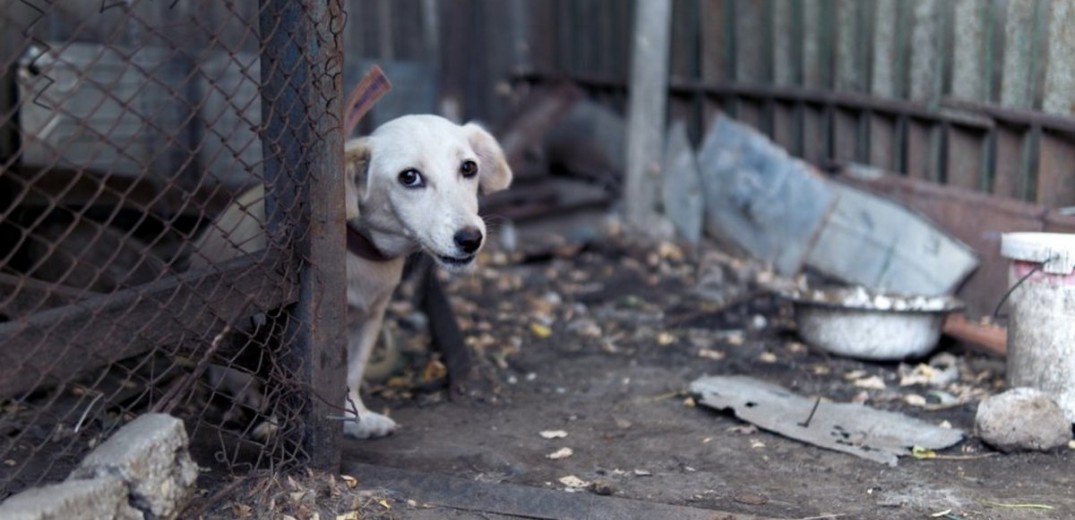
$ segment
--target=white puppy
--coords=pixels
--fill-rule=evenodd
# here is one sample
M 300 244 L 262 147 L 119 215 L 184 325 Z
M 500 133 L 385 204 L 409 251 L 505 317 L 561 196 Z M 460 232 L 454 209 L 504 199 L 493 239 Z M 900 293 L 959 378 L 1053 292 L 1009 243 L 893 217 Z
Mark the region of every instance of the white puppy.
M 486 228 L 478 213 L 478 190 L 489 193 L 508 188 L 513 176 L 502 151 L 493 136 L 475 124 L 458 125 L 435 115 L 410 115 L 384 123 L 369 136 L 348 141 L 345 147 L 346 178 L 344 186 L 347 225 L 348 375 L 349 394 L 345 408 L 358 413 L 357 420 L 345 422 L 345 434 L 359 439 L 387 435 L 398 427 L 389 417 L 369 411 L 360 399 L 359 388 L 368 359 L 379 334 L 387 304 L 400 281 L 406 256 L 423 250 L 448 270 L 457 271 L 469 267 L 483 244 Z M 265 248 L 263 188 L 259 186 L 244 194 L 195 242 L 190 267 L 200 267 Z M 230 374 L 224 384 L 232 392 L 251 386 Z M 261 398 L 235 395 L 239 399 L 260 407 Z M 218 369 L 215 379 L 222 379 Z

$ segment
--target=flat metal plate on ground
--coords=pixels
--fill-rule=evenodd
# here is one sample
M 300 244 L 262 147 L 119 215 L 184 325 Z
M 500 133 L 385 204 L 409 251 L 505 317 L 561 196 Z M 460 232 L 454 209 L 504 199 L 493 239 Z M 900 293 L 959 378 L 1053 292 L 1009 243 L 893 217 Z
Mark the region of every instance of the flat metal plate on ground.
M 949 448 L 963 439 L 963 432 L 957 429 L 945 428 L 896 413 L 878 410 L 852 403 L 822 402 L 795 394 L 777 385 L 745 376 L 717 376 L 700 378 L 691 383 L 690 391 L 699 396 L 699 404 L 720 410 L 732 408 L 738 418 L 770 431 L 817 446 L 858 456 L 870 460 L 895 466 L 900 455 L 909 455 L 913 446 L 931 449 Z

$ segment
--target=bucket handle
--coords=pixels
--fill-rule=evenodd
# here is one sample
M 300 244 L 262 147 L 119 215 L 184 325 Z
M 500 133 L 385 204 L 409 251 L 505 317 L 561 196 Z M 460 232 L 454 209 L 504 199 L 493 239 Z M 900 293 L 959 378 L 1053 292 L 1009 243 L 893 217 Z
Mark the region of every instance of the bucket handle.
M 1049 258 L 1041 262 L 1022 277 L 1005 292 L 1000 300 L 997 304 L 993 313 L 993 318 L 995 322 L 999 316 L 1000 309 L 1014 291 L 1017 288 L 1038 271 L 1042 270 L 1046 264 L 1055 260 L 1059 259 L 1060 255 L 1054 255 Z

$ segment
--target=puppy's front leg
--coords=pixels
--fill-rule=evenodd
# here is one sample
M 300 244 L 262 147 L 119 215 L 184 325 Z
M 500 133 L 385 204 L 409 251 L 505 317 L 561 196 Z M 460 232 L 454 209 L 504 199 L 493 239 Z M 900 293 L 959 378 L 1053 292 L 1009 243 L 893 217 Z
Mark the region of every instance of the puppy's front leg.
M 364 319 L 349 320 L 348 333 L 348 372 L 347 379 L 349 387 L 348 400 L 343 406 L 349 411 L 345 414 L 351 418 L 356 410 L 358 414 L 357 420 L 345 421 L 344 431 L 347 436 L 360 439 L 385 436 L 396 430 L 398 426 L 393 420 L 384 415 L 369 411 L 362 402 L 359 390 L 368 361 L 380 332 L 387 303 L 387 300 L 375 306 Z

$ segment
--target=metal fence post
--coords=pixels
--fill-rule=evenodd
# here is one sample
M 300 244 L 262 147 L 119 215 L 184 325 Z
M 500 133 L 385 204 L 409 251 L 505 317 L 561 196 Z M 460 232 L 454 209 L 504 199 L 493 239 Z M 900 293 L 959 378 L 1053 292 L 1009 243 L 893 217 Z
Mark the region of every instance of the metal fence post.
M 290 316 L 284 356 L 302 396 L 301 416 L 288 419 L 301 422 L 302 447 L 310 466 L 329 471 L 339 470 L 342 424 L 327 417 L 340 414 L 345 397 L 345 288 L 344 214 L 342 188 L 342 50 L 340 38 L 343 21 L 341 0 L 260 0 L 261 60 L 264 168 L 267 188 L 266 211 L 271 244 L 293 252 L 293 261 L 301 265 L 299 299 Z

